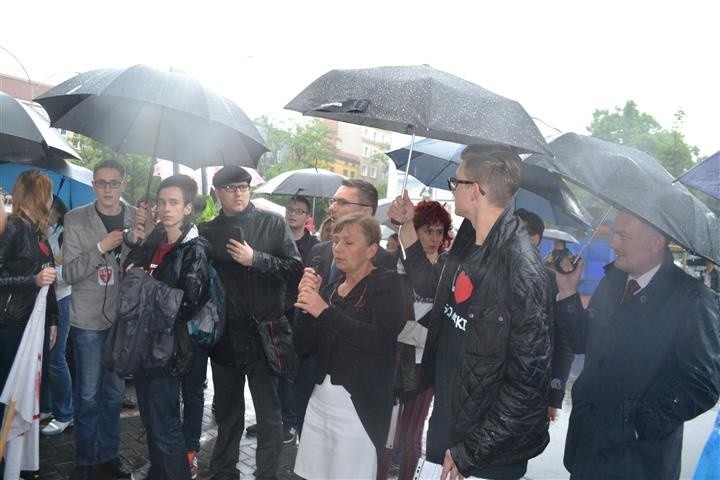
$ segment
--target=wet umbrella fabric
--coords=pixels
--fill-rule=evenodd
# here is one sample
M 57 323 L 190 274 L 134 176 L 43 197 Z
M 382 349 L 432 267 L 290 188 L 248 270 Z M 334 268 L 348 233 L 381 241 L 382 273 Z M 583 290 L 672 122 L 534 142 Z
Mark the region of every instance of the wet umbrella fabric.
M 323 169 L 310 168 L 295 170 L 285 172 L 269 180 L 262 186 L 255 191 L 255 193 L 282 195 L 302 195 L 308 197 L 316 197 L 331 198 L 340 186 L 345 177 L 339 174 Z
M 492 142 L 510 146 L 518 153 L 549 152 L 543 137 L 532 119 L 518 102 L 500 96 L 466 80 L 425 65 L 411 66 L 394 66 L 348 70 L 333 70 L 318 78 L 284 107 L 311 116 L 326 118 L 402 133 L 466 144 Z
M 521 174 L 521 188 L 516 197 L 515 208 L 525 208 L 541 216 L 545 221 L 554 225 L 585 229 L 590 226 L 590 216 L 578 201 L 570 189 L 558 175 L 540 167 L 523 163 Z M 423 139 L 414 144 L 410 168 L 410 174 L 429 187 L 447 189 L 447 178 L 454 176 L 460 161 L 460 156 L 466 145 L 434 139 Z M 405 169 L 410 146 L 388 152 L 387 154 L 393 161 L 398 169 Z
M 672 184 L 674 178 L 651 156 L 636 149 L 594 138 L 567 132 L 549 143 L 555 157 L 544 155 L 532 155 L 525 159 L 525 163 L 542 167 L 557 173 L 580 186 L 619 209 L 629 211 L 653 225 L 683 247 L 716 263 L 720 263 L 720 224 L 716 216 L 684 187 L 678 184 Z
M 80 158 L 78 154 L 55 128 L 51 128 L 49 121 L 31 107 L 27 106 L 8 94 L 0 92 L 0 158 L 5 161 L 31 161 L 45 157 L 68 158 Z
M 564 231 L 556 229 L 546 228 L 543 233 L 543 239 L 559 240 L 570 243 L 578 244 L 579 242 L 575 237 Z
M 124 69 L 99 69 L 80 74 L 62 83 L 35 99 L 46 109 L 54 126 L 83 134 L 108 146 L 117 152 L 139 154 L 176 161 L 193 168 L 228 165 L 256 166 L 260 156 L 268 150 L 260 134 L 254 125 L 239 107 L 231 101 L 206 89 L 196 80 L 180 72 L 164 72 L 142 65 L 137 65 Z
M 679 181 L 688 186 L 696 189 L 716 199 L 720 200 L 720 150 L 677 178 L 676 181 Z

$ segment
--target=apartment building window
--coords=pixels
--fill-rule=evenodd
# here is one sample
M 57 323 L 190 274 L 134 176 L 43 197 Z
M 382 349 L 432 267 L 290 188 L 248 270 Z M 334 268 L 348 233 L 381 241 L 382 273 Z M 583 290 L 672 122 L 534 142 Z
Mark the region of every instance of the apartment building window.
M 362 176 L 367 176 L 368 172 L 368 166 L 366 165 L 361 165 L 361 169 L 360 174 Z
M 374 166 L 370 168 L 370 178 L 376 178 L 377 174 L 377 167 L 374 167 Z
M 363 146 L 363 157 L 367 157 L 366 158 L 370 156 L 370 150 L 368 146 Z
M 348 171 L 347 169 L 343 169 L 343 175 L 347 177 L 348 175 Z

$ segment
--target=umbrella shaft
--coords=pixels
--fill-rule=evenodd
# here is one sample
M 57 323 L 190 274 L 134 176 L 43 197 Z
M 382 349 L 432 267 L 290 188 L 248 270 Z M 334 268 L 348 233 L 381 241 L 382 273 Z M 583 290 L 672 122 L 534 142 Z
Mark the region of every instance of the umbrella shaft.
M 577 265 L 581 257 L 584 252 L 589 246 L 596 236 L 600 228 L 607 218 L 612 210 L 613 206 L 610 206 L 603 216 L 601 220 L 593 230 L 591 234 L 572 262 L 573 265 Z

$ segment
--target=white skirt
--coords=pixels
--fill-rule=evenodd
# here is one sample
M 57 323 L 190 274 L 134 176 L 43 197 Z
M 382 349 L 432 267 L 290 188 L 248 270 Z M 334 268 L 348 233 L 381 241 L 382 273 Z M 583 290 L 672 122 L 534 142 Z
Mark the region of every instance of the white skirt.
M 307 479 L 375 479 L 377 470 L 377 456 L 375 447 L 361 423 L 353 404 L 350 395 L 344 387 L 332 384 L 328 374 L 321 385 L 315 385 L 307 408 L 294 469 L 295 474 Z

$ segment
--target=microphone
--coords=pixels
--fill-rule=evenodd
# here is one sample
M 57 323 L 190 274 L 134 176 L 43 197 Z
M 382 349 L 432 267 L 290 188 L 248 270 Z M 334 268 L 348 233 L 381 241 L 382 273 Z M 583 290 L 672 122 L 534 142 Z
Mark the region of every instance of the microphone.
M 314 256 L 311 260 L 308 265 L 308 267 L 313 269 L 314 273 L 317 277 L 320 277 L 318 270 L 322 261 L 322 257 L 320 256 Z M 307 314 L 308 312 L 304 310 L 301 310 L 302 313 Z

